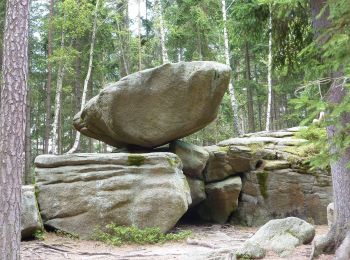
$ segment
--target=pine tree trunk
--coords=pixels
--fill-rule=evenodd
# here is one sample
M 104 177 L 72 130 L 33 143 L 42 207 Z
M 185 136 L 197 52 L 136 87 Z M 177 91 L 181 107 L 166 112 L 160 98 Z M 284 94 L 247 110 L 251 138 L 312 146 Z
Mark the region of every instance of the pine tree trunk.
M 270 4 L 269 11 L 269 45 L 268 64 L 268 101 L 266 115 L 266 131 L 270 131 L 271 116 L 272 100 L 272 28 L 272 4 Z
M 29 4 L 29 0 L 9 0 L 7 3 L 6 18 L 4 36 L 2 79 L 0 109 L 0 209 L 0 259 L 20 259 L 21 217 L 21 180 L 25 165 L 25 139 L 26 117 L 26 100 L 28 77 L 28 34 Z
M 50 60 L 50 59 L 52 55 L 52 42 L 53 26 L 52 24 L 53 20 L 53 16 L 54 0 L 50 0 L 49 15 L 49 19 L 48 40 L 48 45 L 47 68 L 48 72 L 47 76 L 46 97 L 46 110 L 45 123 L 44 152 L 46 155 L 49 151 L 49 150 L 50 128 L 51 126 L 51 95 L 52 73 L 52 66 Z
M 25 166 L 23 179 L 23 183 L 28 184 L 32 184 L 31 167 L 31 115 L 30 96 L 30 92 L 28 87 L 27 90 L 27 94 L 26 103 L 27 101 L 26 108 L 26 119 L 25 140 Z
M 235 95 L 234 83 L 234 79 L 231 77 L 229 85 L 229 92 L 230 96 L 231 106 L 233 113 L 233 123 L 234 131 L 239 135 L 243 134 L 242 133 L 240 126 L 239 128 L 238 108 L 237 101 Z M 230 66 L 230 51 L 228 37 L 227 25 L 226 6 L 225 0 L 221 0 L 222 6 L 222 11 L 224 27 L 224 41 L 225 59 L 226 65 Z
M 165 30 L 163 16 L 163 12 L 161 0 L 156 0 L 156 3 L 159 20 L 160 39 L 161 45 L 162 59 L 162 63 L 164 64 L 169 62 L 167 49 L 165 43 Z
M 84 81 L 84 85 L 82 95 L 81 107 L 80 109 L 81 111 L 84 107 L 86 103 L 88 89 L 88 85 L 91 75 L 92 67 L 93 65 L 94 47 L 96 36 L 97 26 L 97 22 L 99 6 L 99 0 L 97 0 L 96 3 L 94 14 L 94 19 L 92 35 L 91 40 L 88 69 L 86 77 Z M 80 132 L 77 132 L 76 135 L 75 141 L 72 148 L 66 153 L 74 153 L 78 149 L 80 142 L 80 136 L 81 136 Z
M 337 159 L 331 162 L 331 168 L 333 187 L 335 209 L 334 213 L 335 221 L 326 237 L 321 240 L 316 241 L 315 248 L 313 255 L 316 256 L 324 252 L 329 253 L 333 253 L 342 243 L 346 237 L 349 237 L 350 227 L 350 169 L 348 165 L 350 161 L 350 147 L 340 154 Z M 327 3 L 326 1 L 310 0 L 310 4 L 313 18 L 313 26 L 317 43 L 318 45 L 322 45 L 327 40 L 328 36 L 327 34 L 322 35 L 320 34 L 330 26 L 331 22 L 328 17 L 329 15 L 329 11 L 328 7 L 325 7 Z M 344 87 L 345 81 L 341 84 L 338 82 L 334 82 L 331 87 L 328 93 L 327 100 L 330 104 L 335 105 L 340 104 L 345 96 L 348 95 L 347 88 Z M 341 134 L 340 129 L 334 125 L 327 128 L 328 138 L 331 145 L 330 154 L 336 154 L 339 152 L 335 146 L 332 146 L 333 141 Z M 347 113 L 339 117 L 339 126 L 344 127 L 350 123 L 350 113 Z M 339 251 L 336 252 L 336 259 L 345 259 L 340 256 L 346 249 L 348 254 L 349 252 L 349 248 L 345 248 L 342 246 Z M 340 77 L 342 72 L 335 72 L 333 76 Z M 319 16 L 320 11 L 324 12 Z
M 248 132 L 255 132 L 255 124 L 254 115 L 253 98 L 253 94 L 251 82 L 251 75 L 249 47 L 249 44 L 246 40 L 245 42 L 245 50 L 246 74 L 246 79 L 247 84 L 246 86 L 247 90 L 247 94 L 248 114 Z

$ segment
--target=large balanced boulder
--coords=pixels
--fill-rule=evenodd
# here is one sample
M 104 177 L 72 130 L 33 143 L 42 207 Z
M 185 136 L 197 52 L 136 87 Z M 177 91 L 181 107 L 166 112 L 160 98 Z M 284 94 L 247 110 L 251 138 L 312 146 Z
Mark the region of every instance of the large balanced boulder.
M 184 62 L 172 64 L 167 64 L 135 73 L 123 78 L 116 83 L 108 85 L 96 96 L 89 101 L 84 108 L 74 117 L 74 125 L 76 129 L 85 135 L 105 142 L 110 145 L 117 147 L 123 147 L 138 146 L 150 148 L 156 147 L 191 134 L 203 128 L 216 118 L 221 101 L 229 83 L 231 70 L 229 66 L 214 62 L 204 61 Z
M 273 251 L 283 257 L 290 255 L 297 246 L 304 244 L 310 243 L 313 239 L 315 235 L 315 228 L 310 224 L 301 219 L 293 217 L 287 217 L 289 218 L 272 220 L 267 223 L 263 226 L 250 238 L 249 238 L 237 252 L 238 256 L 249 258 L 261 258 L 265 255 L 261 249 L 268 251 Z
M 35 189 L 33 185 L 26 185 L 22 186 L 22 193 L 21 216 L 21 235 L 22 239 L 30 238 L 34 236 L 35 232 L 43 229 L 43 227 L 35 195 Z
M 90 238 L 96 228 L 102 227 L 112 222 L 118 225 L 135 225 L 141 228 L 150 227 L 159 227 L 164 233 L 172 228 L 187 210 L 191 200 L 188 184 L 182 172 L 182 164 L 178 157 L 171 153 L 154 153 L 142 154 L 114 153 L 110 154 L 85 154 L 63 155 L 59 156 L 47 155 L 38 156 L 35 161 L 37 186 L 39 191 L 38 199 L 44 224 L 71 233 L 76 234 L 83 238 Z

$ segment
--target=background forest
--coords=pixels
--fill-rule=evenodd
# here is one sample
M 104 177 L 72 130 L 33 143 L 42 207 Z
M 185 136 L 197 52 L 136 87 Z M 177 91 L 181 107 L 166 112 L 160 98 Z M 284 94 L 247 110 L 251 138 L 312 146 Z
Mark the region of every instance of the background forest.
M 321 37 L 324 32 L 314 35 L 312 24 L 312 11 L 322 11 L 309 6 L 308 1 L 283 0 L 126 0 L 32 0 L 30 14 L 30 62 L 26 136 L 26 172 L 29 174 L 33 158 L 42 153 L 64 153 L 70 150 L 75 143 L 76 133 L 72 126 L 73 117 L 80 109 L 83 103 L 98 93 L 103 86 L 134 72 L 171 62 L 202 60 L 212 60 L 230 64 L 232 69 L 232 83 L 224 98 L 217 120 L 206 128 L 186 139 L 194 144 L 207 145 L 244 133 L 295 126 L 317 117 L 319 112 L 326 110 L 324 99 L 330 86 L 337 77 L 324 79 L 326 72 L 336 71 L 340 66 L 346 76 L 348 67 L 349 33 L 350 8 L 347 1 L 331 1 L 330 15 L 335 22 L 331 39 L 319 47 L 314 40 L 316 36 Z M 102 152 L 108 150 L 105 144 L 82 136 L 77 150 L 83 152 Z M 0 28 L 4 27 L 5 1 L 0 1 Z M 337 113 L 349 109 L 343 104 Z M 1 29 L 0 44 L 2 49 L 3 33 Z M 340 77 L 344 84 L 348 78 Z

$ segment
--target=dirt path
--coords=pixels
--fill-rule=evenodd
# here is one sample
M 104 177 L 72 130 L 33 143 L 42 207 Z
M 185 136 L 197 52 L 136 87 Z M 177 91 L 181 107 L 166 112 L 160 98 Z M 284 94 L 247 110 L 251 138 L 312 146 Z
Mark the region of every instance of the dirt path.
M 99 242 L 91 241 L 76 240 L 50 233 L 46 234 L 44 241 L 28 241 L 22 242 L 21 257 L 26 260 L 51 260 L 72 259 L 77 260 L 94 259 L 105 260 L 114 259 L 151 260 L 184 259 L 196 260 L 207 259 L 224 260 L 234 259 L 232 251 L 241 246 L 244 241 L 253 235 L 257 228 L 237 227 L 225 225 L 215 225 L 187 226 L 183 225 L 178 228 L 192 230 L 193 235 L 186 241 L 175 243 L 167 243 L 160 245 L 130 245 L 119 247 L 110 246 Z M 308 259 L 311 251 L 311 245 L 304 245 L 297 248 L 293 255 L 286 259 L 301 260 Z M 327 233 L 327 226 L 317 226 L 317 235 Z M 269 253 L 265 259 L 281 259 L 272 253 Z M 333 259 L 333 256 L 323 256 L 319 259 L 326 260 Z

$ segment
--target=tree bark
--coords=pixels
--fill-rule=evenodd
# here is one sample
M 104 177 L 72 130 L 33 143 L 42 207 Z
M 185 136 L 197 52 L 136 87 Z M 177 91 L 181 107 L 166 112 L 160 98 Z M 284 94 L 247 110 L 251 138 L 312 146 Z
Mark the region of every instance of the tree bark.
M 229 85 L 229 90 L 231 105 L 232 110 L 233 114 L 233 123 L 234 131 L 239 135 L 243 134 L 242 133 L 240 126 L 239 128 L 238 108 L 237 101 L 235 96 L 234 81 L 233 77 L 231 77 Z M 224 43 L 225 57 L 225 61 L 226 65 L 230 66 L 230 51 L 228 37 L 227 25 L 226 4 L 225 0 L 221 0 L 222 7 L 222 11 L 224 27 Z
M 344 253 L 344 247 L 338 247 L 343 243 L 349 243 L 344 238 L 349 237 L 350 227 L 350 171 L 348 164 L 350 161 L 350 147 L 340 154 L 336 147 L 332 145 L 339 135 L 342 127 L 346 129 L 346 125 L 350 123 L 350 112 L 339 116 L 339 126 L 332 125 L 327 128 L 328 139 L 330 143 L 330 153 L 338 155 L 336 160 L 331 161 L 331 168 L 333 188 L 335 210 L 334 212 L 336 221 L 333 224 L 328 234 L 321 239 L 315 241 L 315 246 L 313 255 L 316 256 L 322 253 L 333 253 L 337 249 L 336 256 L 341 260 L 340 255 Z M 317 43 L 320 46 L 328 39 L 329 35 L 321 35 L 321 33 L 331 25 L 331 21 L 329 19 L 329 10 L 326 6 L 327 2 L 323 0 L 310 0 L 310 4 L 313 17 L 313 26 Z M 328 93 L 327 102 L 335 106 L 341 103 L 344 97 L 349 94 L 344 86 L 346 82 L 345 81 L 340 84 L 337 82 L 333 82 Z M 338 77 L 342 75 L 341 71 L 333 73 Z M 324 9 L 326 8 L 323 13 L 319 16 L 320 11 Z
M 26 106 L 26 119 L 25 140 L 25 166 L 23 179 L 23 183 L 28 184 L 32 184 L 31 165 L 31 115 L 30 96 L 30 92 L 28 87 L 27 89 Z
M 93 65 L 94 47 L 96 37 L 97 25 L 98 12 L 99 4 L 99 0 L 97 0 L 96 3 L 94 14 L 93 30 L 92 32 L 90 49 L 88 69 L 86 77 L 84 81 L 84 85 L 82 95 L 81 107 L 80 109 L 81 111 L 84 107 L 86 103 L 86 99 L 88 90 L 88 85 L 91 75 L 92 67 Z M 72 148 L 66 153 L 74 153 L 78 149 L 80 141 L 80 136 L 81 136 L 80 132 L 77 132 L 76 135 L 75 141 Z
M 141 36 L 141 28 L 142 24 L 141 19 L 141 0 L 137 0 L 138 8 L 137 21 L 138 19 L 138 28 L 137 26 L 138 32 L 138 64 L 138 70 L 141 71 L 142 69 L 142 53 Z
M 116 23 L 118 32 L 118 38 L 120 49 L 120 61 L 119 59 L 120 67 L 120 71 L 121 77 L 123 77 L 130 74 L 130 53 L 129 24 L 128 5 L 128 1 L 126 0 L 121 0 L 117 5 L 117 9 L 121 16 L 122 16 L 121 20 L 121 24 L 117 19 Z
M 272 4 L 270 4 L 269 9 L 269 45 L 268 64 L 268 101 L 266 115 L 266 131 L 270 131 L 271 116 L 272 100 L 272 87 L 273 89 L 272 82 L 272 28 L 273 30 L 272 23 Z
M 169 62 L 167 49 L 165 43 L 165 32 L 164 27 L 163 12 L 161 0 L 157 0 L 156 2 L 158 15 L 159 19 L 160 39 L 161 43 L 162 59 L 163 64 L 167 63 Z
M 53 24 L 52 26 L 53 20 L 53 16 L 54 0 L 50 0 L 49 15 L 49 19 L 48 40 L 48 46 L 47 65 L 47 69 L 48 71 L 47 76 L 46 97 L 46 106 L 45 127 L 44 148 L 44 152 L 46 155 L 49 151 L 50 128 L 51 126 L 51 95 L 52 73 L 52 67 L 50 59 L 52 55 L 52 44 Z
M 0 108 L 0 208 L 0 259 L 20 259 L 21 217 L 21 180 L 25 165 L 25 138 L 26 116 L 26 100 L 28 77 L 28 34 L 29 0 L 9 0 L 7 3 L 5 29 L 4 37 L 1 97 Z
M 63 63 L 62 59 L 59 63 L 59 65 L 57 75 L 56 93 L 55 100 L 55 111 L 53 125 L 52 142 L 51 153 L 56 154 L 60 153 L 59 152 L 59 143 L 58 145 L 59 139 L 59 118 L 61 107 L 62 92 L 63 80 L 65 72 L 65 68 L 63 64 Z M 60 45 L 61 49 L 63 49 L 65 45 L 65 35 L 64 30 L 62 27 L 61 39 L 61 43 Z
M 247 97 L 248 113 L 248 132 L 255 132 L 255 122 L 254 115 L 253 98 L 253 94 L 251 80 L 250 56 L 249 51 L 249 45 L 248 41 L 245 41 L 245 52 L 246 72 L 245 70 L 246 78 Z

